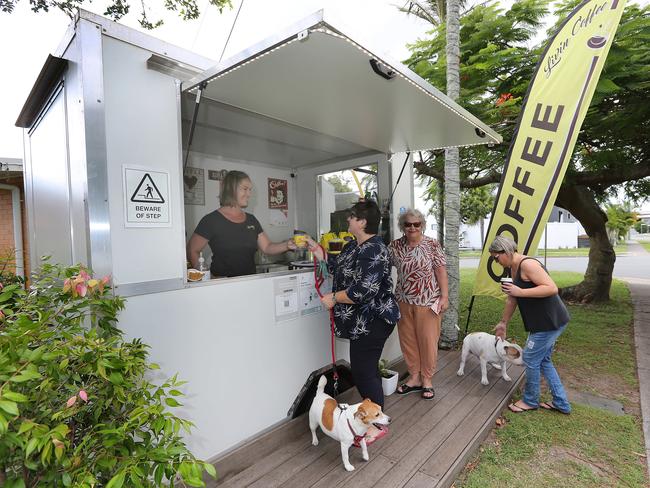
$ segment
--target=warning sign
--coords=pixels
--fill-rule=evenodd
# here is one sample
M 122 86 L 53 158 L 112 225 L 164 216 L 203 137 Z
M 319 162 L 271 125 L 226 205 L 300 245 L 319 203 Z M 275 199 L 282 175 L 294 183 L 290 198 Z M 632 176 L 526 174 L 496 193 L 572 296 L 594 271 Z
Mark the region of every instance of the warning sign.
M 169 172 L 123 165 L 125 207 L 125 227 L 167 227 L 171 226 L 169 207 Z

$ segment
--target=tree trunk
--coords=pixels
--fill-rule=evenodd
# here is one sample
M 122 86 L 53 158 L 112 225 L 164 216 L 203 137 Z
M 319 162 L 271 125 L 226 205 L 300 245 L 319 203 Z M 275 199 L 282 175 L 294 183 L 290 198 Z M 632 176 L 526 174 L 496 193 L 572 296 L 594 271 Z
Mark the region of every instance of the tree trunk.
M 608 301 L 616 255 L 609 239 L 606 227 L 607 217 L 595 200 L 593 194 L 587 187 L 568 184 L 562 185 L 557 197 L 556 204 L 571 212 L 580 222 L 585 229 L 589 238 L 590 245 L 588 265 L 582 282 L 561 290 L 560 296 L 568 301 L 584 303 L 591 303 Z
M 451 348 L 456 345 L 458 338 L 458 331 L 460 296 L 459 258 L 458 254 L 459 242 L 460 202 L 459 153 L 458 148 L 450 148 L 445 150 L 445 247 L 449 287 L 449 307 L 443 317 L 441 335 L 439 344 L 441 348 Z M 446 68 L 447 86 L 447 94 L 453 100 L 458 100 L 460 89 L 460 0 L 447 0 L 446 25 L 446 50 L 447 64 Z
M 436 196 L 438 201 L 437 206 L 438 210 L 437 221 L 437 239 L 440 244 L 444 246 L 445 212 L 444 204 L 445 206 L 444 187 L 444 181 L 440 180 L 436 180 L 437 190 Z

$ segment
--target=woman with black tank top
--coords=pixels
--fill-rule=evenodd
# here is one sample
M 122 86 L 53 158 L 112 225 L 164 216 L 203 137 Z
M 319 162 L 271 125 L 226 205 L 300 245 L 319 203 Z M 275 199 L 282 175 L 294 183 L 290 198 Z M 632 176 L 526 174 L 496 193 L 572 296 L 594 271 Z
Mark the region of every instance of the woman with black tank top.
M 566 327 L 570 318 L 568 311 L 558 294 L 558 288 L 542 264 L 538 261 L 517 252 L 517 245 L 513 240 L 503 236 L 497 236 L 488 249 L 491 255 L 502 267 L 510 270 L 513 283 L 502 283 L 502 290 L 507 296 L 502 318 L 495 328 L 495 333 L 498 337 L 505 338 L 508 323 L 518 305 L 525 329 L 529 333 L 524 350 L 523 359 L 526 365 L 526 383 L 522 399 L 507 406 L 513 413 L 520 413 L 541 408 L 569 414 L 571 410 L 563 385 L 551 360 L 554 344 Z M 544 375 L 552 395 L 552 402 L 539 402 L 541 375 Z
M 246 173 L 239 171 L 229 171 L 224 178 L 220 195 L 220 208 L 206 215 L 202 218 L 187 245 L 187 256 L 193 267 L 198 268 L 199 254 L 208 243 L 212 251 L 212 259 L 210 269 L 212 277 L 231 277 L 254 274 L 255 270 L 254 254 L 258 250 L 271 256 L 296 249 L 296 244 L 291 240 L 275 243 L 271 242 L 256 218 L 242 209 L 247 207 L 252 191 L 252 182 Z

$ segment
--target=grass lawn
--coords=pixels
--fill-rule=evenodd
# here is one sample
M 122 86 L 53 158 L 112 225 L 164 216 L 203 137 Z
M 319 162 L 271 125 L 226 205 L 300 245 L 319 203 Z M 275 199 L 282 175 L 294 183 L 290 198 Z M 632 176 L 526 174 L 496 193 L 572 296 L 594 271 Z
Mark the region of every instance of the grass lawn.
M 648 241 L 638 241 L 649 253 L 650 251 L 650 242 Z
M 588 256 L 589 252 L 589 248 L 577 248 L 573 249 L 548 249 L 546 252 L 547 257 L 573 257 Z M 459 258 L 477 258 L 481 256 L 481 252 L 477 250 L 464 250 L 459 252 Z M 621 243 L 616 245 L 614 249 L 617 255 L 627 252 L 627 244 Z M 539 248 L 537 255 L 538 257 L 543 258 L 544 254 L 544 248 Z M 650 243 L 646 243 L 643 245 L 650 244 Z
M 640 415 L 638 385 L 635 369 L 632 328 L 632 308 L 628 290 L 624 283 L 615 280 L 612 286 L 611 302 L 601 305 L 570 305 L 571 322 L 557 343 L 554 362 L 567 389 L 584 392 L 619 401 L 624 405 L 626 415 L 618 416 L 606 411 L 573 403 L 574 410 L 570 416 L 541 411 L 517 415 L 506 411 L 503 425 L 497 428 L 481 448 L 479 455 L 468 464 L 456 483 L 455 487 L 584 487 L 605 486 L 644 487 L 649 485 L 645 470 L 644 446 Z M 489 332 L 500 317 L 504 302 L 488 297 L 476 297 L 469 331 L 484 330 Z M 465 269 L 461 271 L 462 316 L 461 325 L 465 325 L 475 270 Z M 519 314 L 515 312 L 507 334 L 523 346 L 526 336 Z M 583 275 L 576 273 L 551 273 L 560 287 L 579 282 Z

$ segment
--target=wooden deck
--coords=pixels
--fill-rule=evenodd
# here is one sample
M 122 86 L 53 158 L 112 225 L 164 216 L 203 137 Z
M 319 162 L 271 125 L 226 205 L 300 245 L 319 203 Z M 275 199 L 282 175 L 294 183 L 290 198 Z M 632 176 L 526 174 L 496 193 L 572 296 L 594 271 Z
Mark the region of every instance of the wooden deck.
M 435 401 L 424 401 L 415 393 L 406 396 L 392 395 L 386 398 L 385 410 L 392 418 L 389 435 L 369 447 L 370 462 L 363 462 L 359 448 L 350 448 L 350 462 L 357 468 L 352 472 L 345 471 L 342 465 L 339 444 L 318 430 L 320 445 L 312 447 L 307 415 L 289 421 L 232 452 L 215 463 L 219 479 L 207 484 L 212 487 L 243 487 L 332 488 L 336 486 L 403 488 L 430 487 L 449 487 L 472 455 L 494 426 L 494 422 L 523 377 L 523 368 L 510 366 L 507 371 L 513 380 L 510 384 L 500 379 L 500 372 L 488 367 L 489 386 L 480 384 L 480 368 L 478 360 L 472 356 L 466 364 L 465 376 L 457 377 L 460 351 L 440 351 L 437 373 L 434 378 Z M 339 396 L 339 402 L 355 403 L 361 400 L 354 388 Z

